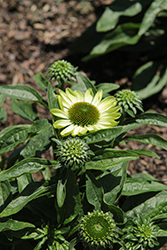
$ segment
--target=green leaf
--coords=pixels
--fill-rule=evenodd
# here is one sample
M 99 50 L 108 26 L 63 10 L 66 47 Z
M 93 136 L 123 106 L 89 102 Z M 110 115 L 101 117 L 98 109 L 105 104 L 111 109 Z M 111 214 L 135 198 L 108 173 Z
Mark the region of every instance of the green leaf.
M 6 98 L 6 96 L 2 94 L 0 96 L 0 108 L 2 106 Z
M 100 18 L 97 23 L 97 27 L 96 28 L 98 32 L 105 32 L 115 28 L 115 27 L 119 20 L 120 16 L 133 16 L 141 12 L 142 8 L 141 4 L 139 2 L 135 3 L 127 1 L 122 1 L 115 1 L 114 2 L 111 6 L 106 8 L 104 12 Z
M 48 86 L 47 99 L 48 99 L 49 109 L 50 110 L 53 108 L 59 108 L 58 99 L 55 93 L 54 92 L 54 91 L 51 84 L 49 82 Z
M 11 219 L 9 219 L 4 222 L 0 222 L 0 232 L 11 230 L 12 231 L 17 231 L 27 228 L 35 228 L 35 226 L 33 224 L 26 222 L 19 221 Z
M 139 215 L 143 217 L 147 216 L 148 214 L 162 202 L 166 202 L 167 200 L 167 192 L 165 191 L 161 191 L 161 192 L 152 197 L 131 210 L 126 213 L 126 217 L 128 218 L 132 218 L 133 219 L 137 217 L 137 215 Z
M 136 91 L 139 96 L 143 99 L 145 99 L 159 92 L 166 84 L 167 71 L 167 67 L 166 63 L 159 62 L 157 63 L 151 62 L 147 62 L 147 63 L 139 68 L 136 72 L 134 76 L 133 84 L 132 85 L 132 89 Z
M 0 107 L 0 122 L 6 121 L 7 117 L 6 109 L 4 107 Z
M 167 140 L 166 140 L 160 136 L 155 134 L 148 134 L 144 135 L 131 135 L 124 137 L 124 140 L 134 140 L 145 144 L 149 144 L 160 147 L 166 150 L 167 150 Z
M 150 112 L 150 113 L 148 112 L 146 112 L 136 117 L 136 122 L 145 124 L 146 125 L 150 124 L 151 125 L 160 126 L 167 127 L 167 116 L 157 113 Z
M 41 183 L 37 182 L 32 182 L 14 199 L 9 203 L 5 209 L 1 212 L 0 217 L 6 217 L 17 213 L 21 210 L 31 201 L 41 196 L 46 194 L 49 190 L 50 187 L 48 186 L 42 185 Z
M 96 88 L 98 92 L 101 88 L 103 91 L 103 97 L 105 97 L 110 96 L 109 92 L 116 90 L 121 87 L 117 84 L 109 83 L 102 83 L 97 85 L 96 84 Z
M 37 118 L 38 120 L 38 112 L 35 105 L 25 101 L 18 101 L 14 99 L 12 99 L 11 107 L 12 107 L 13 112 L 19 115 L 23 118 L 32 122 L 34 122 Z
M 81 204 L 80 193 L 77 181 L 72 171 L 69 171 L 69 173 L 66 185 L 66 197 L 63 205 L 60 209 L 58 206 L 56 201 L 55 206 L 55 207 L 57 211 L 57 219 L 59 224 L 63 224 L 63 225 L 67 224 L 77 217 L 81 208 Z
M 82 74 L 78 72 L 76 74 L 77 82 L 78 83 L 71 88 L 74 92 L 74 90 L 78 90 L 84 94 L 87 90 L 87 89 L 91 88 L 93 92 L 94 96 L 97 92 L 96 88 L 88 78 Z
M 144 18 L 143 18 L 139 32 L 138 31 L 139 36 L 141 36 L 151 27 L 155 20 L 155 19 L 159 12 L 163 11 L 162 10 L 167 8 L 166 0 L 154 0 L 145 13 Z
M 111 140 L 116 138 L 117 136 L 121 134 L 123 130 L 123 126 L 118 126 L 111 129 L 108 129 L 100 130 L 94 133 L 89 133 L 83 137 L 83 141 L 84 139 L 85 143 L 90 144 L 94 144 L 98 142 L 104 141 L 104 140 L 108 141 L 112 141 Z
M 161 219 L 166 219 L 167 217 L 164 216 L 167 214 L 167 201 L 164 201 L 162 202 L 155 207 L 151 212 L 147 214 L 148 215 L 144 217 L 148 218 L 152 218 L 150 219 L 154 220 L 161 217 Z
M 101 206 L 103 199 L 103 189 L 99 182 L 95 179 L 94 175 L 89 171 L 87 171 L 86 178 L 86 196 L 89 203 L 94 206 L 95 210 L 101 210 Z
M 83 61 L 86 61 L 92 58 L 96 57 L 100 55 L 103 55 L 119 48 L 128 45 L 132 45 L 137 43 L 140 38 L 140 37 L 137 33 L 140 26 L 140 24 L 130 23 L 124 23 L 126 24 L 121 24 L 117 26 L 114 30 L 110 32 L 105 35 L 104 36 L 101 42 L 93 48 L 89 55 L 83 58 Z
M 159 180 L 155 178 L 151 175 L 146 173 L 140 173 L 132 175 L 131 176 L 132 178 L 145 180 L 148 181 L 159 181 Z
M 28 134 L 30 131 L 31 125 L 14 125 L 16 126 L 8 127 L 8 128 L 1 131 L 0 136 L 0 154 L 4 154 L 4 153 L 12 150 L 18 145 L 28 139 Z
M 37 135 L 33 136 L 27 143 L 21 152 L 20 155 L 22 155 L 24 158 L 36 156 L 34 157 L 40 157 L 43 152 L 47 150 L 48 150 L 52 143 L 51 138 L 54 137 L 54 132 L 53 128 L 51 124 L 47 124 L 49 125 L 43 129 L 40 130 Z
M 96 170 L 106 170 L 106 169 L 119 164 L 123 162 L 131 160 L 135 160 L 139 158 L 138 154 L 135 153 L 127 150 L 126 151 L 122 150 L 112 149 L 106 149 L 102 155 L 96 156 L 92 159 L 92 161 L 86 163 L 85 166 L 87 170 L 93 169 Z
M 2 210 L 6 203 L 7 202 L 9 202 L 10 201 L 12 197 L 11 196 L 11 187 L 9 182 L 7 181 L 3 181 L 1 182 L 0 183 L 0 211 Z
M 60 209 L 63 205 L 66 197 L 66 182 L 64 183 L 63 184 L 62 180 L 58 180 L 57 187 L 57 197 L 56 195 L 57 199 L 57 204 Z
M 43 169 L 44 168 L 53 166 L 57 168 L 61 167 L 57 161 L 50 161 L 45 159 L 35 158 L 27 158 L 17 163 L 9 169 L 8 169 L 4 171 L 0 172 L 0 181 L 9 180 L 7 179 L 15 178 L 27 173 L 32 174 L 37 172 Z
M 47 108 L 46 102 L 45 101 L 42 97 L 36 90 L 32 88 L 28 85 L 23 85 L 19 84 L 21 85 L 10 85 L 0 86 L 0 93 L 1 93 L 8 97 L 17 99 L 21 100 L 37 102 L 41 104 Z
M 124 185 L 123 190 L 121 194 L 122 195 L 127 196 L 136 195 L 144 193 L 152 192 L 156 192 L 160 191 L 165 190 L 167 189 L 166 185 L 162 184 L 158 182 L 153 181 L 149 181 L 140 179 L 132 178 L 127 178 L 126 183 Z
M 151 157 L 155 157 L 159 159 L 161 158 L 155 153 L 150 150 L 147 150 L 143 148 L 144 149 L 130 150 L 128 151 L 132 151 L 130 152 L 135 153 L 139 155 L 147 156 Z
M 44 76 L 40 73 L 37 73 L 33 78 L 36 82 L 40 88 L 46 91 L 48 86 L 48 82 Z
M 18 190 L 20 194 L 28 184 L 29 185 L 32 181 L 32 176 L 29 174 L 24 174 L 18 177 L 17 178 Z
M 48 129 L 50 126 L 50 124 L 48 120 L 46 119 L 42 119 L 35 121 L 33 125 L 31 127 L 30 132 L 35 134 L 36 133 L 37 133 L 44 129 Z
M 118 206 L 113 204 L 108 205 L 104 203 L 102 205 L 102 209 L 104 212 L 108 212 L 109 211 L 113 214 L 114 220 L 118 223 L 124 223 L 124 213 L 122 209 Z
M 119 197 L 123 188 L 126 179 L 126 175 L 127 167 L 129 162 L 128 161 L 124 161 L 124 162 L 115 166 L 114 166 L 104 173 L 98 180 L 101 184 L 103 188 L 104 192 L 104 202 L 109 206 L 114 204 Z

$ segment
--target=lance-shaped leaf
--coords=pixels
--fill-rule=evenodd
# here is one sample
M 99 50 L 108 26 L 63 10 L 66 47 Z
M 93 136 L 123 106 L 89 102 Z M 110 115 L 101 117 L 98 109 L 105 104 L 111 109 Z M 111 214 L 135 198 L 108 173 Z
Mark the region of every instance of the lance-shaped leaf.
M 100 182 L 97 181 L 94 176 L 90 171 L 87 171 L 86 178 L 86 196 L 89 203 L 94 206 L 95 210 L 101 210 L 101 207 L 103 199 L 103 189 L 100 183 Z
M 4 171 L 0 172 L 0 181 L 9 180 L 7 179 L 15 178 L 27 173 L 32 174 L 37 172 L 41 170 L 46 167 L 50 167 L 52 166 L 55 168 L 59 168 L 60 166 L 58 162 L 56 161 L 50 161 L 45 159 L 35 158 L 27 158 L 17 163 L 9 169 L 8 169 Z
M 29 101 L 37 102 L 41 104 L 47 108 L 47 106 L 46 102 L 38 92 L 34 89 L 28 85 L 23 85 L 19 84 L 21 85 L 10 85 L 0 86 L 0 93 L 11 98 L 22 100 Z
M 4 153 L 12 150 L 18 145 L 28 139 L 28 134 L 30 131 L 31 125 L 14 125 L 16 126 L 8 127 L 8 128 L 1 131 L 0 136 L 0 154 L 4 154 Z
M 7 181 L 4 181 L 0 182 L 0 211 L 4 210 L 3 209 L 12 198 L 11 193 L 11 186 L 9 182 Z
M 33 78 L 36 82 L 40 88 L 46 91 L 48 86 L 48 82 L 44 76 L 40 73 L 37 73 Z
M 158 15 L 158 13 L 164 10 L 167 10 L 167 5 L 166 0 L 154 0 L 147 10 L 142 21 L 141 26 L 139 32 L 139 34 L 140 36 L 144 34 L 153 24 L 157 15 Z
M 104 192 L 104 202 L 109 206 L 115 203 L 116 201 L 119 197 L 123 188 L 125 181 L 126 181 L 127 169 L 129 161 L 125 161 L 122 163 L 112 167 L 101 176 L 98 180 L 101 184 L 103 188 Z
M 23 149 L 20 154 L 25 158 L 30 157 L 34 157 L 32 156 L 39 157 L 40 157 L 43 152 L 47 150 L 48 150 L 52 143 L 51 138 L 54 137 L 54 133 L 53 128 L 49 123 L 45 128 L 39 131 L 37 135 L 33 136 L 27 143 Z
M 96 84 L 96 88 L 98 92 L 101 88 L 103 91 L 103 98 L 108 97 L 106 96 L 110 96 L 109 92 L 116 90 L 121 87 L 117 84 L 109 83 L 101 83 L 97 85 Z
M 0 213 L 0 217 L 6 217 L 15 214 L 21 210 L 31 201 L 37 198 L 47 194 L 50 188 L 50 187 L 44 184 L 42 185 L 41 183 L 37 182 L 31 182 L 17 197 L 10 202 L 4 210 Z
M 66 184 L 66 196 L 62 207 L 60 209 L 58 206 L 57 201 L 55 201 L 55 207 L 57 211 L 57 219 L 59 224 L 67 224 L 77 217 L 81 208 L 81 202 L 79 189 L 78 184 L 73 172 L 71 171 L 70 170 Z
M 167 200 L 167 192 L 165 191 L 161 191 L 161 192 L 150 198 L 145 201 L 131 210 L 126 213 L 126 217 L 128 218 L 132 218 L 133 219 L 137 217 L 137 215 L 142 216 L 140 217 L 144 217 L 146 216 L 155 208 L 162 202 L 166 202 Z
M 17 231 L 27 228 L 35 228 L 35 226 L 33 224 L 26 222 L 19 221 L 11 219 L 9 219 L 3 222 L 1 220 L 0 225 L 0 232 L 5 231 L 11 230 L 13 231 Z
M 89 55 L 83 58 L 84 61 L 86 61 L 92 58 L 108 53 L 117 49 L 124 46 L 128 45 L 132 45 L 137 43 L 140 38 L 140 37 L 137 33 L 140 26 L 140 24 L 132 23 L 125 23 L 119 25 L 112 31 L 104 35 L 104 36 L 100 43 L 93 48 Z
M 30 103 L 25 101 L 20 101 L 13 99 L 12 102 L 11 106 L 13 111 L 13 112 L 17 114 L 23 118 L 32 122 L 34 122 L 37 118 L 38 120 L 38 112 L 36 107 L 34 103 Z
M 103 32 L 108 31 L 115 28 L 116 24 L 118 23 L 120 15 L 121 16 L 133 16 L 139 13 L 142 9 L 142 7 L 140 3 L 139 2 L 135 3 L 127 1 L 122 1 L 122 0 L 120 1 L 115 1 L 111 6 L 106 8 L 104 12 L 100 18 L 97 23 L 97 31 L 99 32 Z
M 167 186 L 161 183 L 153 181 L 149 181 L 140 179 L 132 178 L 127 178 L 126 183 L 124 185 L 123 190 L 121 194 L 122 195 L 126 196 L 136 195 L 144 193 L 152 192 L 156 192 L 164 190 L 167 190 Z
M 110 149 L 106 149 L 101 155 L 97 156 L 95 156 L 92 160 L 92 161 L 86 163 L 85 166 L 88 171 L 88 169 L 101 170 L 103 171 L 110 167 L 115 166 L 123 162 L 129 161 L 130 160 L 134 160 L 138 159 L 139 155 L 134 152 L 128 150 L 124 151 L 125 150 Z
M 84 94 L 87 90 L 87 89 L 91 88 L 92 89 L 94 96 L 97 92 L 96 88 L 93 84 L 87 77 L 82 74 L 78 72 L 76 74 L 77 82 L 78 83 L 71 88 L 74 92 L 74 90 L 78 90 Z
M 58 99 L 55 93 L 54 92 L 52 85 L 49 83 L 48 86 L 47 98 L 48 100 L 49 110 L 53 109 L 54 108 L 59 108 Z
M 160 147 L 166 150 L 167 150 L 167 140 L 166 140 L 160 136 L 155 134 L 148 134 L 144 135 L 131 135 L 124 137 L 124 140 L 134 140 L 145 144 L 149 144 Z

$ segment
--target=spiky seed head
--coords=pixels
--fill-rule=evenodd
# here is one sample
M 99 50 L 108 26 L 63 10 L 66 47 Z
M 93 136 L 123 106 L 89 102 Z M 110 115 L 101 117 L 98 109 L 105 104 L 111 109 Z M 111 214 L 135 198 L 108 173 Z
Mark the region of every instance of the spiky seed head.
M 48 72 L 47 72 L 50 76 L 50 80 L 53 81 L 57 80 L 57 81 L 62 83 L 63 81 L 64 83 L 67 82 L 71 81 L 75 82 L 76 80 L 75 76 L 77 69 L 77 67 L 74 67 L 71 63 L 64 60 L 59 60 L 55 62 L 48 68 Z
M 124 89 L 124 90 L 117 91 L 115 95 L 116 101 L 117 99 L 117 104 L 119 105 L 121 109 L 120 108 L 121 113 L 127 112 L 130 116 L 134 117 L 136 114 L 138 109 L 143 112 L 144 111 L 142 106 L 142 102 L 140 98 L 135 91 L 132 91 L 128 89 Z
M 85 247 L 92 250 L 113 249 L 113 243 L 115 243 L 119 237 L 119 231 L 112 217 L 112 214 L 109 212 L 104 213 L 103 211 L 95 211 L 91 212 L 88 212 L 88 214 L 82 217 L 79 223 L 79 236 Z
M 57 156 L 59 161 L 65 166 L 67 167 L 71 167 L 73 169 L 79 168 L 84 166 L 86 162 L 89 159 L 92 152 L 90 151 L 89 147 L 84 141 L 77 137 L 73 138 L 69 138 L 63 141 L 62 141 L 61 145 L 57 145 L 56 156 Z

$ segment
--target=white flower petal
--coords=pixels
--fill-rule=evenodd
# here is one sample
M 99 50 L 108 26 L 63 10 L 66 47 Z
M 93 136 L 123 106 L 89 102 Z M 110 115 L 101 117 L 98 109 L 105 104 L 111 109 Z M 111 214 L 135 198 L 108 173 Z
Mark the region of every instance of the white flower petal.
M 97 103 L 97 107 L 100 111 L 104 111 L 103 112 L 111 108 L 112 107 L 114 107 L 117 103 L 114 97 L 113 98 L 111 97 L 107 97 L 103 100 L 98 104 Z
M 68 118 L 66 112 L 59 109 L 51 109 L 50 112 L 54 115 L 61 118 Z
M 68 98 L 67 94 L 63 92 L 63 91 L 59 89 L 59 93 L 61 97 L 62 104 L 66 107 L 68 108 L 73 104 L 71 100 Z
M 58 121 L 54 122 L 53 127 L 59 129 L 57 128 L 62 128 L 67 126 L 71 124 L 71 121 L 70 120 L 66 120 L 60 119 L 61 120 L 56 120 Z
M 84 101 L 90 103 L 91 103 L 93 98 L 93 94 L 92 89 L 88 89 L 85 94 Z
M 66 88 L 66 93 L 68 97 L 71 101 L 73 104 L 77 102 L 78 99 L 76 93 L 69 88 Z
M 83 102 L 84 101 L 83 96 L 83 95 L 80 91 L 76 90 L 73 92 L 76 94 L 77 98 L 77 102 Z
M 63 130 L 62 130 L 60 134 L 64 137 L 65 136 L 69 136 L 67 135 L 71 134 L 72 130 L 73 132 L 74 126 L 72 123 L 71 125 L 67 127 Z
M 101 100 L 103 95 L 103 90 L 99 90 L 96 94 L 92 102 L 92 105 L 96 106 Z

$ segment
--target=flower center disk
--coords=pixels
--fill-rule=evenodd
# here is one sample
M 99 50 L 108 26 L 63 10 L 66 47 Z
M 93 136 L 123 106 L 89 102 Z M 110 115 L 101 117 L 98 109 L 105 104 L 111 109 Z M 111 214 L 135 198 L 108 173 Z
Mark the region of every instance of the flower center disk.
M 101 216 L 97 216 L 99 217 L 92 216 L 89 220 L 89 221 L 86 226 L 86 230 L 90 236 L 91 237 L 95 239 L 102 239 L 106 237 L 108 236 L 106 235 L 108 235 L 110 231 L 110 227 L 108 221 L 104 218 Z
M 78 102 L 74 104 L 73 104 L 68 111 L 69 115 L 69 118 L 74 125 L 78 125 L 84 127 L 84 126 L 96 124 L 99 119 L 100 114 L 97 108 L 93 105 L 89 103 L 85 102 Z

